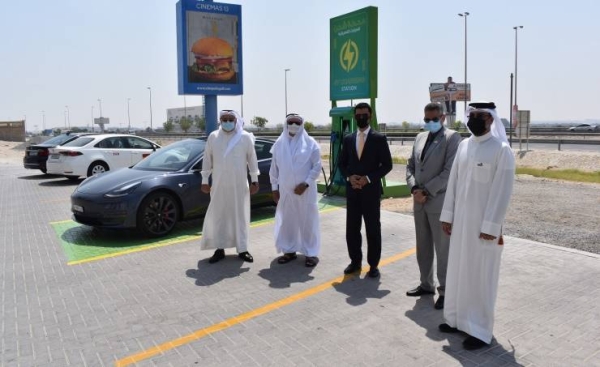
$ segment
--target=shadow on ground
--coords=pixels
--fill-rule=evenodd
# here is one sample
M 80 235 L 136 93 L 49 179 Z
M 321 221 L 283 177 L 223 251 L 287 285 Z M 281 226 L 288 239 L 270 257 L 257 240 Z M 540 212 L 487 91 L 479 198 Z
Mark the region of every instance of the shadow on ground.
M 367 276 L 361 277 L 357 275 L 346 275 L 341 282 L 337 282 L 333 284 L 334 289 L 339 292 L 347 295 L 346 302 L 353 306 L 359 306 L 365 304 L 369 298 L 376 299 L 381 299 L 392 292 L 389 290 L 382 290 L 378 288 L 381 284 L 380 278 L 370 278 Z
M 226 254 L 225 259 L 221 260 L 217 263 L 213 264 L 208 263 L 209 258 L 204 259 L 199 261 L 197 265 L 197 269 L 189 269 L 185 272 L 187 277 L 195 279 L 195 285 L 200 286 L 210 286 L 230 278 L 236 278 L 249 271 L 249 267 L 241 267 L 244 265 L 244 261 L 237 257 L 237 253 L 231 254 Z M 229 251 L 236 251 L 234 249 Z
M 269 286 L 273 288 L 289 288 L 292 283 L 304 283 L 312 280 L 315 278 L 310 275 L 314 268 L 306 267 L 304 264 L 304 256 L 298 256 L 298 258 L 286 264 L 280 264 L 277 262 L 277 258 L 272 261 L 269 268 L 260 270 L 258 275 L 262 278 L 269 281 Z

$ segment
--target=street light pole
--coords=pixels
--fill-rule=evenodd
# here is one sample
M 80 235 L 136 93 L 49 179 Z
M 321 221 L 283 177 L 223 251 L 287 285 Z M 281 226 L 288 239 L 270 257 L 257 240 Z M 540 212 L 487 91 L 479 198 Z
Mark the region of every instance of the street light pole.
M 466 111 L 467 107 L 467 99 L 468 101 L 467 95 L 468 91 L 467 86 L 467 17 L 471 14 L 468 12 L 458 13 L 459 16 L 463 17 L 465 22 L 464 23 L 464 76 L 465 74 L 464 81 L 464 111 Z
M 287 72 L 291 70 L 292 69 L 284 69 L 285 73 L 285 113 L 287 117 L 288 112 L 287 95 Z
M 132 132 L 131 131 L 131 127 L 130 114 L 130 102 L 131 98 L 128 98 L 127 101 L 128 120 L 128 133 Z
M 69 109 L 68 105 L 66 106 L 65 106 L 67 114 L 67 124 L 69 130 L 70 128 L 70 116 Z
M 94 115 L 93 110 L 94 112 L 94 107 L 92 104 L 91 109 L 91 127 L 93 133 L 94 130 L 94 126 L 93 128 L 94 122 Z
M 147 88 L 149 91 L 149 98 L 150 116 L 150 127 L 151 131 L 153 131 L 153 127 L 152 110 L 152 98 L 151 87 L 147 87 Z
M 518 77 L 517 70 L 518 50 L 518 29 L 522 29 L 524 27 L 522 26 L 516 26 L 512 28 L 515 30 L 515 61 L 514 82 L 514 105 L 518 107 L 517 96 L 517 81 Z

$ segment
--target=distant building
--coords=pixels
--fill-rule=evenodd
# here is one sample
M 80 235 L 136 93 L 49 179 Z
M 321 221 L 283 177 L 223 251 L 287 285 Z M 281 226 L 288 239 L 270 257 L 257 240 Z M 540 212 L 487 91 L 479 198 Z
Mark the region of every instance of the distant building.
M 188 106 L 190 107 L 171 108 L 167 110 L 167 121 L 171 121 L 175 123 L 179 123 L 179 120 L 183 117 L 187 117 L 193 121 L 197 118 L 201 118 L 205 116 L 204 106 Z
M 0 140 L 9 141 L 14 141 L 16 142 L 21 141 L 25 141 L 25 120 L 20 120 L 18 121 L 0 121 Z

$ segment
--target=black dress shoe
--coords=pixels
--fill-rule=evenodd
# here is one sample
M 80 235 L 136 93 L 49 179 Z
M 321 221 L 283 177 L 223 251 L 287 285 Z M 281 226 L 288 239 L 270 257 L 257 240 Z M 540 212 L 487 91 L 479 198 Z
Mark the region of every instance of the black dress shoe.
M 225 258 L 225 254 L 224 249 L 217 249 L 214 253 L 212 257 L 209 259 L 209 263 L 212 264 L 217 262 Z
M 360 272 L 361 270 L 361 265 L 359 265 L 351 263 L 351 264 L 347 266 L 344 270 L 344 274 L 348 275 L 356 272 Z
M 482 348 L 486 346 L 488 346 L 488 344 L 481 340 L 472 336 L 468 336 L 463 342 L 463 347 L 467 350 L 474 350 Z
M 378 268 L 371 268 L 368 272 L 368 276 L 371 278 L 376 278 L 380 276 L 380 270 L 379 272 Z
M 416 297 L 424 295 L 432 294 L 436 294 L 435 293 L 434 291 L 430 291 L 425 289 L 420 286 L 417 287 L 407 292 L 406 295 L 412 297 Z
M 252 263 L 253 262 L 253 258 L 252 255 L 248 254 L 250 253 L 246 251 L 238 254 L 238 257 L 243 260 L 243 261 Z
M 434 308 L 439 310 L 444 308 L 444 296 L 439 296 L 436 302 L 435 303 Z
M 442 323 L 444 324 L 440 324 L 438 327 L 441 332 L 448 333 L 456 333 L 460 331 L 456 328 L 452 327 L 446 323 Z

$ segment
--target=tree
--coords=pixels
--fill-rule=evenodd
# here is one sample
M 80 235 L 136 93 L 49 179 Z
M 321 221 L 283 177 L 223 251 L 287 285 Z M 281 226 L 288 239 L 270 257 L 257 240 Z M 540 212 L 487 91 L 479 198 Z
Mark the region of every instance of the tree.
M 309 132 L 313 130 L 314 128 L 314 124 L 310 121 L 305 121 L 304 123 L 304 127 L 305 131 Z
M 409 131 L 408 130 L 410 126 L 409 122 L 405 121 L 403 121 L 402 123 L 402 127 L 405 131 Z
M 190 118 L 181 118 L 179 124 L 184 133 L 187 133 L 188 131 L 192 126 L 192 122 Z
M 172 120 L 168 120 L 167 122 L 163 123 L 164 130 L 168 133 L 172 131 L 174 127 L 174 124 Z
M 206 129 L 206 120 L 204 116 L 201 117 L 197 115 L 194 118 L 194 122 L 196 127 L 202 131 L 205 131 Z
M 259 130 L 265 126 L 268 122 L 268 121 L 266 118 L 258 116 L 256 116 L 252 119 L 251 123 L 256 126 Z
M 462 121 L 460 120 L 456 120 L 453 125 L 452 128 L 457 131 L 459 131 L 462 125 Z

